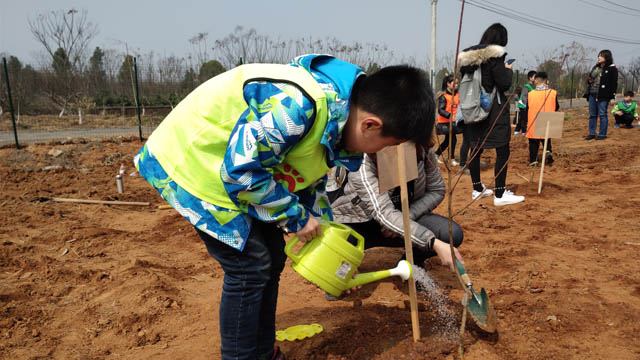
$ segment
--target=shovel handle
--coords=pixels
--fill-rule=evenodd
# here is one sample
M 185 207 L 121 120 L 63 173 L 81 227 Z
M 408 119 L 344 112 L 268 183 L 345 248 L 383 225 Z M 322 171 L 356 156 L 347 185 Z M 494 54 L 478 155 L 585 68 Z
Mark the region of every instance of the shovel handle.
M 461 276 L 466 275 L 467 273 L 465 269 L 461 263 L 460 263 L 458 259 L 455 259 L 455 261 L 458 271 L 459 272 Z
M 472 283 L 468 275 L 468 274 L 464 273 L 466 274 L 461 274 L 461 278 L 467 285 Z

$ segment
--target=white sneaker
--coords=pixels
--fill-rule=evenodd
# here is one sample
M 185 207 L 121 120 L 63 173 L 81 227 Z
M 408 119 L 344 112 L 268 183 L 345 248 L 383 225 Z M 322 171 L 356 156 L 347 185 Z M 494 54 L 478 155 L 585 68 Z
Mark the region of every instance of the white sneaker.
M 520 135 L 521 132 L 519 131 L 514 131 L 513 135 Z
M 452 167 L 453 166 L 459 166 L 459 162 L 454 159 L 452 159 L 450 163 Z
M 437 158 L 437 163 L 440 164 L 444 164 L 444 161 L 441 159 L 443 159 L 442 155 L 438 155 Z
M 522 202 L 525 200 L 525 197 L 516 195 L 512 192 L 508 190 L 505 190 L 502 197 L 500 198 L 494 197 L 494 206 L 502 206 L 514 204 Z
M 489 189 L 487 189 L 483 184 L 483 188 L 485 188 L 481 191 L 472 190 L 472 199 L 475 200 L 479 199 L 493 195 L 493 190 Z

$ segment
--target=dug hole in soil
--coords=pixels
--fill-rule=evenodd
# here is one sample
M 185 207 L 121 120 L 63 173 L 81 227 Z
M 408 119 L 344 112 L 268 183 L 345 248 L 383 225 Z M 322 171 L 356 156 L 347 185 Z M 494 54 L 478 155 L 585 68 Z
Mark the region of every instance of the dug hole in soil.
M 128 175 L 133 171 L 132 159 L 141 145 L 137 140 L 83 141 L 0 149 L 0 359 L 54 358 L 59 359 L 219 359 L 218 312 L 223 273 L 188 222 L 172 210 L 157 209 L 164 201 L 142 178 Z M 583 141 L 587 131 L 586 108 L 568 110 L 563 139 L 553 139 L 555 163 L 545 169 L 543 193 L 537 194 L 539 168 L 529 168 L 527 138 L 513 136 L 507 186 L 517 194 L 526 196 L 525 203 L 496 208 L 489 197 L 473 204 L 456 217 L 466 234 L 460 249 L 476 289 L 485 288 L 498 314 L 498 332 L 487 335 L 469 319 L 464 339 L 466 359 L 640 359 L 640 211 L 640 129 L 610 129 L 606 141 Z M 286 267 L 281 277 L 277 329 L 300 324 L 321 323 L 325 331 L 306 340 L 279 343 L 288 359 L 451 359 L 456 357 L 462 293 L 453 274 L 432 258 L 430 274 L 438 285 L 446 310 L 438 312 L 432 296 L 419 295 L 419 314 L 422 339 L 413 343 L 406 284 L 395 278 L 369 284 L 342 301 L 326 302 L 323 292 Z M 370 271 L 393 267 L 403 252 L 397 249 L 370 249 L 359 271 Z M 62 203 L 45 200 L 51 197 L 149 202 L 151 206 L 125 206 Z M 471 181 L 465 174 L 453 194 L 454 209 L 462 209 L 471 199 Z M 481 174 L 487 186 L 493 176 L 494 151 L 485 151 L 482 158 L 490 164 Z M 123 194 L 117 194 L 115 178 L 121 162 L 127 164 Z M 435 212 L 446 214 L 444 202 Z

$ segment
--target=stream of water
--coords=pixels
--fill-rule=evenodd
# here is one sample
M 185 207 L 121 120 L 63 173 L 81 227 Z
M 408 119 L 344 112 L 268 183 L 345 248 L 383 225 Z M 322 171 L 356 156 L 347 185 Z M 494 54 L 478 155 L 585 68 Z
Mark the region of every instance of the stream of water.
M 430 302 L 430 308 L 435 314 L 435 319 L 432 330 L 435 333 L 440 334 L 447 339 L 454 340 L 458 337 L 458 328 L 457 319 L 454 313 L 450 311 L 447 305 L 451 303 L 450 299 L 445 295 L 435 282 L 423 268 L 413 266 L 413 276 L 416 282 L 417 290 L 428 298 Z

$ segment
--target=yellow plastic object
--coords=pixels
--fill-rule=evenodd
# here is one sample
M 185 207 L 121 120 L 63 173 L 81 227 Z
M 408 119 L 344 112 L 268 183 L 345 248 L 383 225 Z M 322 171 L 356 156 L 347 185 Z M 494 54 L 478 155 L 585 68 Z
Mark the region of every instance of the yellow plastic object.
M 301 340 L 306 338 L 311 337 L 322 332 L 324 328 L 319 324 L 316 323 L 308 325 L 298 325 L 290 327 L 284 330 L 276 331 L 276 340 L 281 341 L 290 341 Z

